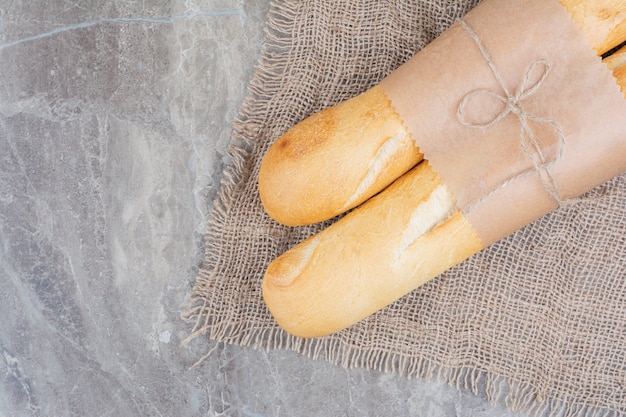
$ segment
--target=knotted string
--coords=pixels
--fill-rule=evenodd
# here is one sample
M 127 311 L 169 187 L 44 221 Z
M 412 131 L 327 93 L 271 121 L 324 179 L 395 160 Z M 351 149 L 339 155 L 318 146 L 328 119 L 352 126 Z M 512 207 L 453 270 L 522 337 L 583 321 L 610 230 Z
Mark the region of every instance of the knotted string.
M 489 66 L 494 77 L 502 90 L 504 94 L 487 89 L 478 89 L 470 92 L 462 99 L 458 107 L 457 117 L 461 124 L 469 127 L 485 129 L 493 126 L 510 114 L 516 115 L 520 122 L 520 133 L 519 137 L 520 147 L 523 152 L 532 163 L 532 167 L 508 179 L 467 207 L 464 212 L 469 212 L 491 195 L 520 178 L 529 174 L 536 173 L 546 191 L 556 202 L 560 206 L 563 202 L 558 184 L 549 168 L 559 160 L 563 154 L 565 147 L 565 136 L 560 126 L 553 119 L 534 115 L 527 112 L 522 105 L 522 101 L 532 95 L 541 87 L 550 72 L 550 64 L 544 59 L 538 59 L 530 65 L 519 87 L 514 94 L 509 91 L 493 62 L 490 55 L 483 45 L 479 37 L 464 20 L 460 20 L 461 25 L 471 37 Z M 467 105 L 472 98 L 479 95 L 486 95 L 504 103 L 504 109 L 492 119 L 485 122 L 475 122 L 467 121 L 464 113 Z M 557 152 L 554 158 L 547 160 L 533 131 L 529 125 L 529 121 L 549 124 L 554 127 L 558 137 Z M 541 72 L 541 76 L 533 84 L 532 77 L 537 66 Z

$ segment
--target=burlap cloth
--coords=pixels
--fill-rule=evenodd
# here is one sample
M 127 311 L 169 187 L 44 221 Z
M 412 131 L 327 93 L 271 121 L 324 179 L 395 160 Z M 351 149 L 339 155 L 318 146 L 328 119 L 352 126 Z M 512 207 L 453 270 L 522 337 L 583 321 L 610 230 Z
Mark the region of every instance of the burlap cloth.
M 626 217 L 626 176 L 621 176 L 586 194 L 583 202 L 563 207 L 485 250 L 369 318 L 340 333 L 320 339 L 302 340 L 285 334 L 273 321 L 261 297 L 261 279 L 270 260 L 329 223 L 297 228 L 280 226 L 265 215 L 257 193 L 257 177 L 260 161 L 268 146 L 290 127 L 310 114 L 367 90 L 479 3 L 475 0 L 381 0 L 377 1 L 331 0 L 286 0 L 272 4 L 266 27 L 266 43 L 234 131 L 231 150 L 232 164 L 226 169 L 221 190 L 210 216 L 206 240 L 206 258 L 197 279 L 187 317 L 194 325 L 190 338 L 205 334 L 215 341 L 271 349 L 290 349 L 343 366 L 365 367 L 428 379 L 433 378 L 486 394 L 493 401 L 504 401 L 512 410 L 560 415 L 618 415 L 626 413 L 626 240 L 623 221 Z

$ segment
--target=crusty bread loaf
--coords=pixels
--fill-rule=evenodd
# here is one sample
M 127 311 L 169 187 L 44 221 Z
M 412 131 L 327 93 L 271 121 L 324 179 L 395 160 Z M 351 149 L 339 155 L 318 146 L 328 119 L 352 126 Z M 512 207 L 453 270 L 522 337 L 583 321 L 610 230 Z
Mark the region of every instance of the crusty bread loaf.
M 396 178 L 422 160 L 422 154 L 415 147 L 410 134 L 394 110 L 381 88 L 375 87 L 358 96 L 313 115 L 293 127 L 272 145 L 263 159 L 258 179 L 260 197 L 266 212 L 278 222 L 292 226 L 304 225 L 326 220 L 357 206 L 386 187 Z M 599 54 L 603 54 L 626 40 L 626 0 L 560 0 Z
M 456 209 L 456 205 L 446 187 L 426 162 L 422 162 L 379 194 L 326 229 L 304 241 L 273 261 L 267 270 L 262 285 L 265 302 L 276 320 L 285 330 L 299 337 L 317 337 L 335 332 L 351 325 L 382 308 L 454 265 L 460 262 L 483 248 L 480 238 L 462 214 Z
M 381 190 L 420 161 L 422 156 L 404 125 L 380 87 L 374 87 L 361 95 L 311 116 L 293 127 L 273 144 L 264 157 L 260 170 L 258 181 L 261 200 L 267 213 L 278 222 L 292 226 L 309 224 L 329 219 L 358 205 Z

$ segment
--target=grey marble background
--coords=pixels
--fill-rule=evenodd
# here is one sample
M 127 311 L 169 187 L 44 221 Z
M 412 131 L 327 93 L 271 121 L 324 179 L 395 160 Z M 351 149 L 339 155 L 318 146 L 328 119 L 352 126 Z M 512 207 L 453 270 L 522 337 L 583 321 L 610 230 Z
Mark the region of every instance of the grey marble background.
M 482 397 L 444 385 L 359 369 L 347 370 L 287 352 L 261 352 L 197 339 L 187 346 L 180 344 L 191 329 L 179 314 L 190 292 L 202 255 L 202 237 L 210 199 L 215 194 L 234 117 L 242 101 L 263 41 L 263 26 L 269 3 L 243 0 L 107 1 L 85 0 L 15 1 L 1 0 L 0 5 L 0 416 L 514 416 L 501 405 L 490 405 Z M 212 353 L 198 367 L 191 367 L 205 352 Z

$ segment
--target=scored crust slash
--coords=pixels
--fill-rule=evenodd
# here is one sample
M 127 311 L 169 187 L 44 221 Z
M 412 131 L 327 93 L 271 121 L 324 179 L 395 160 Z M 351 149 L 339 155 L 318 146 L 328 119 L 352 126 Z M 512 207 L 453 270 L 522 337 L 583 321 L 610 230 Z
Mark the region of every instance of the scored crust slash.
M 308 117 L 272 144 L 262 162 L 258 180 L 261 200 L 268 215 L 289 227 L 310 224 L 353 210 L 324 230 L 293 247 L 270 264 L 263 280 L 263 297 L 274 318 L 287 332 L 300 337 L 318 337 L 339 331 L 381 309 L 470 256 L 626 169 L 626 48 L 609 54 L 626 40 L 626 1 L 537 0 L 502 2 L 487 0 L 376 86 L 358 96 Z

